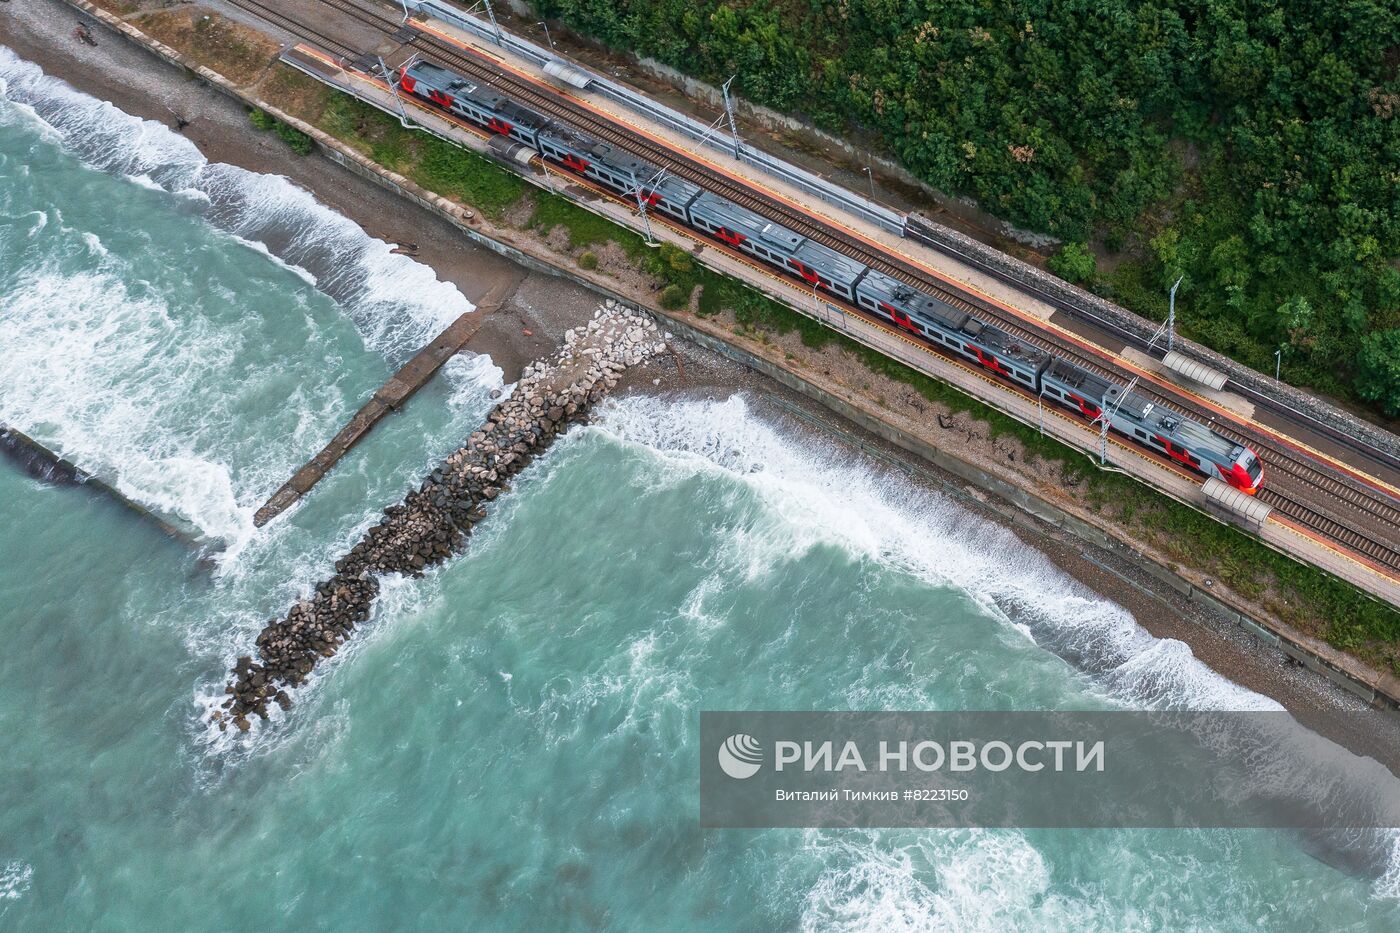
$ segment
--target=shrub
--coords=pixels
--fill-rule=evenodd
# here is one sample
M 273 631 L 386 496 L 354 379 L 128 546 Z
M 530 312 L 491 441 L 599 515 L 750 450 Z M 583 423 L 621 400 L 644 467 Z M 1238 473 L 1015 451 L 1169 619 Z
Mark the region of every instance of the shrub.
M 282 123 L 262 109 L 252 108 L 249 112 L 250 123 L 257 129 L 261 131 L 271 131 L 289 145 L 296 154 L 305 155 L 310 154 L 314 149 L 314 143 L 310 136 Z
M 688 292 L 677 284 L 670 284 L 662 291 L 659 300 L 661 305 L 670 310 L 677 310 L 687 303 L 689 296 Z
M 287 143 L 294 152 L 300 155 L 309 155 L 314 149 L 314 143 L 311 137 L 285 124 L 277 123 L 273 130 L 276 135 Z
M 578 260 L 579 267 L 586 270 L 593 270 L 597 268 L 599 263 L 597 255 L 590 251 L 582 253 Z
M 1085 244 L 1072 242 L 1065 244 L 1062 249 L 1048 260 L 1047 264 L 1053 272 L 1071 283 L 1081 284 L 1092 280 L 1096 273 L 1096 260 Z

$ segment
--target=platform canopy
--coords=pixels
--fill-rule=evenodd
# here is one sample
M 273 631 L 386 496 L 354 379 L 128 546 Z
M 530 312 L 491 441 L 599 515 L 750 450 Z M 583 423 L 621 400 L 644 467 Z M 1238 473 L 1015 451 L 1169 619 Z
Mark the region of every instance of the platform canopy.
M 554 59 L 545 63 L 542 70 L 550 77 L 581 90 L 585 89 L 591 84 L 592 78 L 583 72 L 561 61 Z
M 1205 481 L 1202 490 L 1207 499 L 1228 510 L 1241 515 L 1255 524 L 1262 525 L 1272 511 L 1270 506 L 1226 483 L 1212 476 Z
M 1214 390 L 1219 390 L 1226 384 L 1227 378 L 1226 374 L 1174 350 L 1165 355 L 1162 362 L 1169 369 L 1191 380 Z

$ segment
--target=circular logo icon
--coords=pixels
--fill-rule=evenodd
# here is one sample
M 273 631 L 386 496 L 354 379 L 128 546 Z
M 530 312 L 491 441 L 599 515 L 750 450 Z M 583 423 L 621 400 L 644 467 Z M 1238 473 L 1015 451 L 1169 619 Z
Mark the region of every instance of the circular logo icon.
M 747 734 L 735 734 L 726 739 L 722 744 L 718 753 L 718 760 L 721 768 L 729 777 L 737 779 L 746 779 L 757 773 L 761 766 L 763 757 L 760 743 L 753 737 Z

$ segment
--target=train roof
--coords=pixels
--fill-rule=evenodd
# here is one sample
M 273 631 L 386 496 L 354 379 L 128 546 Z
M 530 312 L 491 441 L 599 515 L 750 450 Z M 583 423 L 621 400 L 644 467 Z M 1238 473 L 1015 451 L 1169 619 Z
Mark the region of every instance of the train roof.
M 753 237 L 758 237 L 763 229 L 769 222 L 757 214 L 710 192 L 705 192 L 691 205 L 692 212 L 699 210 L 713 221 L 717 222 L 726 228 Z
M 668 175 L 652 188 L 657 193 L 666 201 L 673 204 L 683 204 L 687 202 L 702 190 L 698 185 L 681 178 L 672 175 Z
M 981 344 L 992 350 L 999 356 L 1015 360 L 1037 370 L 1051 358 L 1049 354 L 1017 337 L 994 326 L 969 318 L 962 327 L 963 332 L 971 335 Z
M 759 231 L 758 238 L 789 253 L 795 251 L 803 242 L 805 238 L 793 231 L 774 222 L 768 221 Z
M 487 105 L 493 110 L 507 120 L 521 126 L 538 131 L 550 125 L 553 121 L 548 117 L 498 94 L 481 89 L 481 96 L 473 95 L 473 99 L 484 104 L 483 97 L 487 95 L 494 98 L 497 102 Z
M 866 269 L 865 265 L 823 245 L 804 238 L 800 238 L 800 244 L 791 254 L 805 265 L 819 272 L 827 272 L 832 279 L 850 283 Z
M 420 60 L 409 66 L 407 72 L 415 78 L 425 78 L 440 84 L 445 87 L 452 86 L 453 84 L 462 85 L 471 84 L 465 78 L 443 67 L 427 61 Z
M 1104 399 L 1106 391 L 1113 384 L 1093 373 L 1063 359 L 1056 358 L 1048 372 L 1049 376 L 1079 391 L 1086 400 L 1100 402 Z
M 961 330 L 969 317 L 966 313 L 886 274 L 872 269 L 862 281 L 860 288 L 879 300 L 912 312 L 919 313 L 952 331 Z
M 656 167 L 611 144 L 599 140 L 592 136 L 561 124 L 556 124 L 543 134 L 559 145 L 587 157 L 592 161 L 605 163 L 612 168 L 627 173 L 639 181 L 644 181 L 658 172 Z

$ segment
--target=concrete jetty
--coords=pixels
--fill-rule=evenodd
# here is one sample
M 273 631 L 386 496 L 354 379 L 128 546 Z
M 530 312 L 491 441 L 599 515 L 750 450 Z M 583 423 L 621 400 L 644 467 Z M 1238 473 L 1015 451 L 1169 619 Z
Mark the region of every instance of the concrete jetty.
M 11 460 L 28 474 L 46 483 L 64 486 L 83 486 L 98 490 L 129 510 L 154 524 L 165 534 L 192 548 L 198 549 L 200 544 L 192 533 L 182 528 L 128 497 L 112 486 L 73 463 L 17 429 L 0 422 L 0 455 Z
M 490 310 L 479 308 L 474 311 L 464 313 L 393 375 L 349 421 L 337 435 L 267 500 L 254 515 L 254 527 L 262 527 L 299 500 L 356 444 L 387 414 L 399 408 L 433 377 L 445 362 L 458 352 L 475 333 Z
M 622 371 L 665 350 L 652 319 L 609 300 L 585 326 L 569 330 L 557 356 L 527 365 L 512 395 L 492 409 L 482 426 L 399 504 L 385 508 L 384 516 L 335 566 L 336 573 L 316 586 L 312 595 L 296 603 L 283 619 L 270 621 L 257 638 L 257 661 L 248 655 L 237 659 L 222 707 L 210 717 L 225 731 L 230 723 L 243 732 L 250 728 L 250 714 L 266 719 L 270 702 L 290 708 L 289 690 L 304 682 L 319 659 L 333 656 L 358 624 L 368 620 L 381 576 L 393 573 L 420 576 L 426 567 L 441 562 L 462 545 L 474 525 L 486 517 L 486 507 L 507 489 L 506 482 L 521 471 L 573 422 L 581 419 L 615 385 Z

